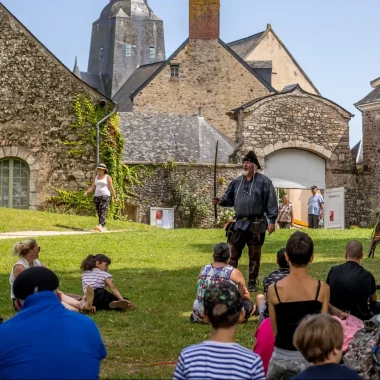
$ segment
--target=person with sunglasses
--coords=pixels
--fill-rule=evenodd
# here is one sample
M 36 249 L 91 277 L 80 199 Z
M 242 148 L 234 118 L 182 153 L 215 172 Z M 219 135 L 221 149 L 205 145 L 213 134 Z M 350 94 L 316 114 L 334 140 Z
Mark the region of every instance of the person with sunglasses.
M 13 306 L 16 311 L 21 311 L 21 306 L 17 301 L 13 291 L 13 286 L 16 278 L 26 269 L 34 267 L 44 267 L 44 266 L 39 259 L 40 247 L 35 239 L 28 239 L 22 242 L 15 243 L 13 247 L 13 256 L 18 256 L 19 260 L 14 264 L 10 276 L 11 297 L 13 304 Z M 66 309 L 78 312 L 93 312 L 95 311 L 92 305 L 94 295 L 92 289 L 90 288 L 83 297 L 77 297 L 82 299 L 78 300 L 59 291 L 62 302 Z

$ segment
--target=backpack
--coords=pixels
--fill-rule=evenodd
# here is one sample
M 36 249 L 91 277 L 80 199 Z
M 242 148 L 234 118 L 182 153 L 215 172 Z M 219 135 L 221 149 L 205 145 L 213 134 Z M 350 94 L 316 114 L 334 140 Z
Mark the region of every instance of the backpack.
M 369 326 L 366 324 L 367 326 L 357 331 L 347 350 L 343 356 L 343 360 L 345 365 L 355 371 L 362 379 L 379 380 L 380 378 L 380 366 L 377 364 L 380 360 L 375 358 L 379 352 L 378 350 L 380 341 L 380 328 L 376 328 L 373 326 Z

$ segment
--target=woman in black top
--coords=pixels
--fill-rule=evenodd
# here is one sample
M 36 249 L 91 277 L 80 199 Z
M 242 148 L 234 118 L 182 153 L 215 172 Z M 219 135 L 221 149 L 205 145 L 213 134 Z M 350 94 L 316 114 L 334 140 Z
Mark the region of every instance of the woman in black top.
M 329 286 L 325 283 L 315 279 L 308 274 L 308 265 L 312 262 L 314 246 L 312 239 L 306 234 L 301 232 L 296 232 L 290 238 L 287 243 L 286 250 L 286 258 L 290 265 L 290 274 L 285 278 L 270 286 L 268 290 L 268 302 L 270 319 L 275 338 L 275 349 L 269 364 L 267 379 L 287 379 L 304 370 L 310 365 L 293 345 L 293 336 L 296 329 L 301 321 L 306 315 L 322 313 L 327 313 L 329 304 L 330 294 Z

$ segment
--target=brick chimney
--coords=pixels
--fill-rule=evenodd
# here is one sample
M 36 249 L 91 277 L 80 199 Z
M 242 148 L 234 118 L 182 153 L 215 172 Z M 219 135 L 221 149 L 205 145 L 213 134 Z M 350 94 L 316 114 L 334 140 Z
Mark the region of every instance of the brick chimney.
M 212 39 L 219 39 L 220 33 L 220 0 L 189 0 L 190 13 L 189 11 L 190 18 L 189 22 L 190 28 L 189 39 L 201 39 L 205 40 Z

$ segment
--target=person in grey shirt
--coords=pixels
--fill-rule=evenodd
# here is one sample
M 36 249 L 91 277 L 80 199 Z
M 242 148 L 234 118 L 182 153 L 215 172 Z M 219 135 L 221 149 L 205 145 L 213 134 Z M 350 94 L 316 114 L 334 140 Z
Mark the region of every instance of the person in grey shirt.
M 308 228 L 317 229 L 319 226 L 319 219 L 324 217 L 324 200 L 322 196 L 322 195 L 317 193 L 318 189 L 315 185 L 311 187 L 312 196 L 309 198 L 308 203 Z
M 248 290 L 251 292 L 257 292 L 257 280 L 259 273 L 261 254 L 261 248 L 264 242 L 266 230 L 270 234 L 275 231 L 275 224 L 278 214 L 278 206 L 276 192 L 270 179 L 264 175 L 257 172 L 261 168 L 256 155 L 252 150 L 243 159 L 243 175 L 232 181 L 222 198 L 213 198 L 213 204 L 217 204 L 223 207 L 234 207 L 235 215 L 234 219 L 230 222 L 226 228 L 226 233 L 231 249 L 230 265 L 237 268 L 243 249 L 247 244 L 249 255 L 249 273 Z

